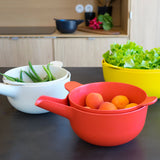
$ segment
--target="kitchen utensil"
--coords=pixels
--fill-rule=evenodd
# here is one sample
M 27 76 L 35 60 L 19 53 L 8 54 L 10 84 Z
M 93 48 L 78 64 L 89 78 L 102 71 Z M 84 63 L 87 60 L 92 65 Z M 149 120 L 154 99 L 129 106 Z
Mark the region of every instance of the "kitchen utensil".
M 160 98 L 160 84 L 159 86 L 160 78 L 160 69 L 131 69 L 119 67 L 109 64 L 103 59 L 102 62 L 103 73 L 104 79 L 107 82 L 119 82 L 131 84 L 137 86 L 141 88 L 146 92 L 148 96 L 155 96 L 159 98 Z
M 72 128 L 75 133 L 82 139 L 87 142 L 95 145 L 104 146 L 115 146 L 123 144 L 128 142 L 134 139 L 142 130 L 145 123 L 147 112 L 148 106 L 144 106 L 136 110 L 129 112 L 117 114 L 104 114 L 87 112 L 76 108 L 71 106 L 69 108 L 68 106 L 54 101 L 51 97 L 45 96 L 40 96 L 42 97 L 38 98 L 35 104 L 36 105 L 40 107 L 50 111 L 66 118 L 69 119 Z M 80 99 L 77 96 L 78 100 Z M 82 88 L 84 87 L 83 85 Z M 82 87 L 77 87 L 80 88 Z M 83 90 L 85 93 L 84 89 Z
M 72 33 L 76 31 L 78 25 L 82 23 L 83 21 L 84 23 L 84 20 L 80 20 L 70 19 L 58 19 L 54 18 L 54 19 L 56 22 L 56 27 L 59 32 L 64 33 Z
M 23 77 L 24 81 L 28 83 L 14 82 L 9 80 L 4 77 L 3 78 L 3 82 L 5 83 L 0 83 L 0 94 L 7 96 L 8 100 L 13 107 L 20 111 L 24 112 L 25 113 L 36 114 L 45 113 L 49 111 L 40 108 L 34 105 L 34 104 L 36 100 L 39 96 L 44 95 L 52 96 L 58 98 L 65 98 L 69 92 L 64 88 L 64 84 L 69 81 L 70 81 L 71 74 L 65 69 L 57 66 L 58 63 L 56 61 L 56 66 L 54 66 L 54 62 L 53 61 L 51 66 L 50 64 L 50 69 L 52 73 L 56 78 L 57 79 L 53 81 L 43 82 L 33 83 L 24 73 Z M 29 66 L 21 66 L 23 67 L 19 67 L 12 69 L 11 69 L 4 73 L 5 74 L 14 77 L 19 77 L 20 73 L 20 70 L 24 70 L 28 72 Z M 41 65 L 33 65 L 33 67 L 37 73 L 38 73 L 41 78 L 46 76 L 46 74 L 44 70 Z
M 83 85 L 79 83 L 74 81 L 70 81 L 65 84 L 65 88 L 70 92 L 66 98 L 65 99 L 61 99 L 53 98 L 51 100 L 62 104 L 69 105 L 80 110 L 82 110 L 88 112 L 106 114 L 112 114 L 123 113 L 135 110 L 145 105 L 150 105 L 156 102 L 158 98 L 154 97 L 147 97 L 146 93 L 141 89 L 137 87 L 127 84 L 122 83 L 110 82 L 101 82 L 91 83 Z M 104 101 L 108 101 L 110 102 L 114 96 L 119 95 L 123 95 L 127 96 L 130 102 L 133 102 L 138 104 L 139 105 L 130 108 L 114 110 L 106 110 L 90 109 L 83 106 L 86 106 L 85 101 L 87 95 L 92 92 L 95 92 L 100 93 L 103 97 Z

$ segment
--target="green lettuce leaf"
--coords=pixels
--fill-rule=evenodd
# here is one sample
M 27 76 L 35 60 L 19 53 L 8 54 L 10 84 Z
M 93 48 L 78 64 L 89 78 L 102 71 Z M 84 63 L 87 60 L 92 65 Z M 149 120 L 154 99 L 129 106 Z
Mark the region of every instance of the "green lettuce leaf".
M 143 47 L 135 43 L 136 42 L 127 41 L 127 43 L 125 44 L 119 44 L 115 43 L 110 45 L 110 50 L 103 54 L 103 57 L 107 63 L 117 66 L 126 68 L 145 69 L 160 69 L 160 47 L 158 48 L 154 48 L 149 51 L 150 50 L 144 50 Z

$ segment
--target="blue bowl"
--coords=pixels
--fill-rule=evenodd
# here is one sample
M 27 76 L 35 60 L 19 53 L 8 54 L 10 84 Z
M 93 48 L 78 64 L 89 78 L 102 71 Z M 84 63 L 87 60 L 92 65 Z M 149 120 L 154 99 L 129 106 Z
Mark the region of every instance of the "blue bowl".
M 83 21 L 84 23 L 84 20 L 80 20 L 70 19 L 55 19 L 56 23 L 56 27 L 59 32 L 64 33 L 74 33 L 76 30 L 78 25 L 82 23 Z

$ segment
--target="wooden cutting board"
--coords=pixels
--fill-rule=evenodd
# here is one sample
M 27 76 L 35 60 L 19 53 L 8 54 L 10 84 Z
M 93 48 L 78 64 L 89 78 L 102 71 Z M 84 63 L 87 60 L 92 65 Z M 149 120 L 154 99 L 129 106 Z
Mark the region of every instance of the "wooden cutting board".
M 109 31 L 101 29 L 97 29 L 95 30 L 91 28 L 86 26 L 81 26 L 83 27 L 78 27 L 78 30 L 81 31 L 93 33 L 99 34 L 110 35 L 119 35 L 120 33 L 121 32 L 117 30 L 117 32 L 115 29 L 107 30 Z

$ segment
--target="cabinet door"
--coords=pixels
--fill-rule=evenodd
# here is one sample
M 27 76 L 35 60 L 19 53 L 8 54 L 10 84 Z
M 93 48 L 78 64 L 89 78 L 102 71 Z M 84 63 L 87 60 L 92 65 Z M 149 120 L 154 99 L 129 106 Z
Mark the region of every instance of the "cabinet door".
M 44 38 L 20 38 L 16 39 L 6 38 L 0 38 L 0 66 L 3 67 L 12 67 L 19 66 L 28 65 L 28 61 L 31 61 L 32 64 L 46 64 L 51 61 L 53 61 L 53 54 L 52 39 Z
M 131 9 L 132 13 L 131 26 L 131 34 L 130 38 L 131 40 L 136 42 L 141 45 L 146 49 L 150 49 L 156 47 L 160 47 L 160 43 L 159 45 L 160 39 L 160 11 L 159 7 L 160 5 L 160 1 L 158 0 L 151 0 L 153 1 L 147 0 L 131 0 Z
M 83 38 L 56 38 L 54 41 L 54 46 L 55 46 L 54 50 L 55 54 L 55 60 L 59 60 L 63 62 L 64 66 L 71 67 L 92 67 L 101 66 L 102 57 L 103 53 L 104 53 L 110 48 L 110 44 L 115 43 L 113 42 L 122 43 L 126 43 L 126 42 L 128 38 L 97 38 L 93 39 Z

